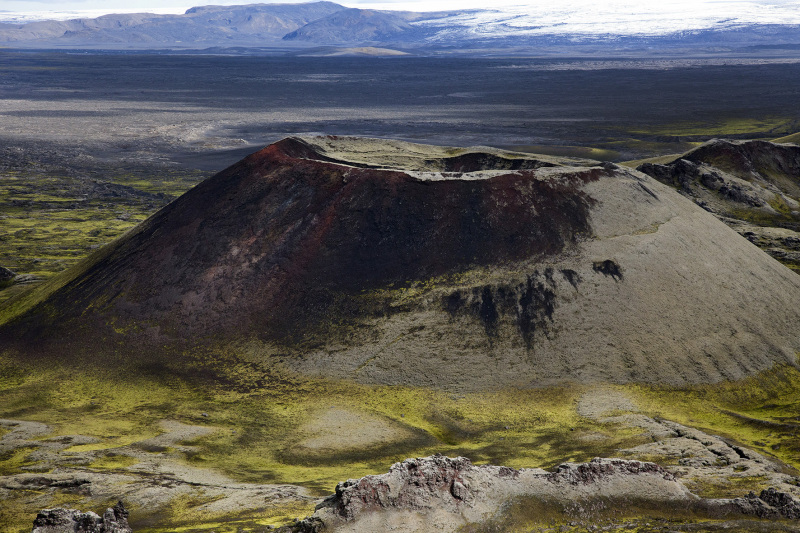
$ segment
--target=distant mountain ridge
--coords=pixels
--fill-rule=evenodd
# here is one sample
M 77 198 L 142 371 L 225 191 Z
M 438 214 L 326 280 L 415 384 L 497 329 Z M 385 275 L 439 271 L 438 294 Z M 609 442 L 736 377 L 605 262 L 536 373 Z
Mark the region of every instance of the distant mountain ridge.
M 84 46 L 116 44 L 142 45 L 148 47 L 164 47 L 168 45 L 207 46 L 224 44 L 237 45 L 245 44 L 256 45 L 279 42 L 284 35 L 314 21 L 346 8 L 331 2 L 322 1 L 302 4 L 257 4 L 238 6 L 206 6 L 190 8 L 184 15 L 132 14 L 104 15 L 98 18 L 34 22 L 27 24 L 0 24 L 0 42 L 21 44 L 25 46 L 48 45 L 67 46 L 71 45 Z
M 542 6 L 474 9 L 424 13 L 350 8 L 331 2 L 321 1 L 301 4 L 256 4 L 233 6 L 200 6 L 191 8 L 181 15 L 143 13 L 106 15 L 98 17 L 18 23 L 0 23 L 0 44 L 20 48 L 194 49 L 235 47 L 268 48 L 306 48 L 323 45 L 346 46 L 374 46 L 405 50 L 454 52 L 478 50 L 504 50 L 523 53 L 547 53 L 579 50 L 588 53 L 622 52 L 647 55 L 663 53 L 682 54 L 688 51 L 715 54 L 735 52 L 767 54 L 795 53 L 800 47 L 800 16 L 787 13 L 758 18 L 759 23 L 751 23 L 747 10 L 720 20 L 715 13 L 682 14 L 668 13 L 665 19 L 649 13 L 636 13 L 615 17 L 609 12 L 590 13 L 548 10 Z

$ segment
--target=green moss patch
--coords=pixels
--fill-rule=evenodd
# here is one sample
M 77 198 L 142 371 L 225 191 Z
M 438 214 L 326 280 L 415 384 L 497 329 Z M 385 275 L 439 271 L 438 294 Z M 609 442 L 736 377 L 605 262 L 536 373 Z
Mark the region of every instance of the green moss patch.
M 36 462 L 29 459 L 30 454 L 37 448 L 34 446 L 20 448 L 0 454 L 0 476 L 16 474 L 21 472 L 22 467 L 36 465 Z
M 725 479 L 711 480 L 701 482 L 696 480 L 686 482 L 687 488 L 699 496 L 706 498 L 732 498 L 741 497 L 751 491 L 757 494 L 764 489 L 769 488 L 768 481 L 765 476 L 750 476 L 742 475 L 740 476 L 731 476 Z
M 633 131 L 635 133 L 644 133 L 655 135 L 690 137 L 698 136 L 709 137 L 741 136 L 762 137 L 774 137 L 789 134 L 796 131 L 798 124 L 796 119 L 776 116 L 770 117 L 748 117 L 726 117 L 705 121 L 684 121 L 658 126 L 652 129 Z
M 744 446 L 776 458 L 795 469 L 800 469 L 800 371 L 791 365 L 771 370 L 741 381 L 676 389 L 660 387 L 627 387 L 647 414 L 671 420 L 728 438 Z
M 132 457 L 110 453 L 94 461 L 88 465 L 88 468 L 99 470 L 122 470 L 139 462 L 138 460 Z
M 143 518 L 132 515 L 130 521 L 132 528 L 139 533 L 261 533 L 269 528 L 284 525 L 297 519 L 301 519 L 313 513 L 315 505 L 306 503 L 299 503 L 271 505 L 267 502 L 263 508 L 246 512 L 225 514 L 204 511 L 204 505 L 214 502 L 214 498 L 205 496 L 201 492 L 194 495 L 177 498 L 173 501 L 169 510 L 155 513 L 150 513 Z
M 585 146 L 563 146 L 541 145 L 509 145 L 499 147 L 501 148 L 513 151 L 554 156 L 559 157 L 567 157 L 591 159 L 601 161 L 612 161 L 616 160 L 620 157 L 620 153 L 616 151 L 607 149 Z
M 93 178 L 32 172 L 8 171 L 0 173 L 0 265 L 20 274 L 46 279 L 76 264 L 94 250 L 115 239 L 205 177 L 204 173 L 193 171 L 166 171 L 146 175 L 111 172 L 100 180 Z M 0 304 L 18 291 L 9 291 L 11 287 L 0 287 Z
M 578 416 L 575 406 L 585 389 L 579 386 L 463 394 L 406 387 L 379 387 L 304 378 L 240 361 L 229 355 L 203 353 L 203 364 L 191 370 L 192 358 L 175 359 L 170 365 L 130 367 L 124 370 L 27 364 L 5 355 L 0 368 L 19 368 L 12 384 L 5 385 L 0 417 L 44 422 L 54 428 L 53 435 L 79 434 L 99 438 L 99 443 L 72 447 L 67 452 L 108 450 L 87 467 L 93 470 L 126 470 L 134 460 L 114 451 L 116 447 L 134 445 L 163 433 L 162 420 L 212 428 L 209 434 L 154 453 L 166 453 L 193 466 L 214 469 L 240 482 L 283 483 L 302 485 L 318 495 L 330 494 L 338 481 L 386 472 L 393 462 L 436 453 L 467 456 L 475 462 L 521 467 L 551 467 L 565 461 L 582 462 L 597 456 L 611 456 L 646 441 L 640 430 L 601 423 Z M 617 386 L 651 416 L 658 416 L 717 434 L 780 459 L 792 468 L 800 467 L 800 448 L 796 425 L 800 423 L 800 371 L 787 366 L 740 382 L 675 389 L 637 385 Z M 353 451 L 297 446 L 320 433 L 318 418 L 330 409 L 358 413 L 405 430 L 402 437 Z M 203 503 L 185 502 L 186 513 L 163 514 L 142 525 L 143 531 L 206 531 L 253 530 L 280 522 L 292 514 L 303 516 L 311 510 L 209 517 L 192 519 L 189 510 L 202 508 Z M 696 488 L 704 495 L 739 495 L 762 487 L 763 482 L 743 472 L 717 484 Z M 22 450 L 0 461 L 5 472 L 19 472 L 29 454 Z M 348 426 L 353 442 L 358 442 L 358 426 Z

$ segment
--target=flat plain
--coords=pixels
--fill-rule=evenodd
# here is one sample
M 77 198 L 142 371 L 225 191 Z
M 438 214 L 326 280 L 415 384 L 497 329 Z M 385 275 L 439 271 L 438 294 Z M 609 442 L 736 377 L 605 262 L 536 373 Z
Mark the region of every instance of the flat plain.
M 152 54 L 37 52 L 0 51 L 0 134 L 5 145 L 24 141 L 60 143 L 120 161 L 150 153 L 154 162 L 173 156 L 187 166 L 221 170 L 196 153 L 263 146 L 288 134 L 307 132 L 396 138 L 435 144 L 524 146 L 528 145 L 600 147 L 620 153 L 613 158 L 623 160 L 681 148 L 670 144 L 717 135 L 759 137 L 795 132 L 798 115 L 800 66 L 794 59 L 721 63 L 713 60 L 645 60 L 485 59 L 401 57 L 381 58 L 232 57 Z M 237 161 L 241 153 L 234 153 L 220 163 Z

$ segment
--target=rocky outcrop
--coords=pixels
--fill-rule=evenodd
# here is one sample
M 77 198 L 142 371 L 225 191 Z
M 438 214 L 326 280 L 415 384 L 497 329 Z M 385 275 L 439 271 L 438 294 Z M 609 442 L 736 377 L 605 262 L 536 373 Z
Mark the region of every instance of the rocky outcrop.
M 92 512 L 83 512 L 76 510 L 59 508 L 42 510 L 35 519 L 32 533 L 128 533 L 132 532 L 127 520 L 129 515 L 122 502 L 118 502 L 113 508 L 108 508 L 102 517 Z
M 529 498 L 561 504 L 589 502 L 596 498 L 618 501 L 694 502 L 698 500 L 667 471 L 654 463 L 616 459 L 595 459 L 588 463 L 560 465 L 554 473 L 538 469 L 518 469 L 488 465 L 474 465 L 469 459 L 462 457 L 451 458 L 439 454 L 430 457 L 411 459 L 392 465 L 388 473 L 339 483 L 334 494 L 322 502 L 314 515 L 298 524 L 299 531 L 318 531 L 322 530 L 345 531 L 377 530 L 402 520 L 409 520 L 405 526 L 407 531 L 424 531 L 435 522 L 441 530 L 449 531 L 497 512 L 505 503 L 518 498 Z M 415 526 L 419 516 L 427 517 Z
M 587 485 L 592 484 L 615 477 L 633 475 L 653 475 L 670 482 L 676 482 L 675 476 L 656 463 L 615 459 L 601 459 L 597 458 L 588 463 L 578 464 L 562 464 L 547 478 L 553 483 L 566 483 L 576 485 Z
M 763 520 L 800 520 L 800 500 L 791 494 L 771 488 L 739 498 L 725 499 L 701 499 L 694 495 L 668 470 L 652 462 L 597 458 L 587 463 L 564 463 L 551 472 L 538 469 L 519 469 L 490 465 L 475 465 L 465 457 L 449 457 L 438 454 L 429 457 L 410 459 L 394 464 L 386 474 L 368 476 L 339 483 L 334 494 L 321 502 L 313 515 L 277 530 L 287 533 L 352 532 L 398 530 L 409 532 L 452 531 L 501 513 L 513 501 L 537 502 L 549 507 L 566 522 L 577 520 L 590 523 L 599 516 L 630 507 L 644 510 L 666 508 L 682 509 L 681 517 L 733 520 L 750 517 Z M 121 501 L 100 516 L 94 513 L 61 508 L 41 510 L 34 523 L 33 533 L 131 533 L 127 511 Z
M 16 273 L 5 267 L 0 267 L 0 289 L 2 289 L 13 284 L 16 276 Z
M 772 215 L 783 215 L 789 219 L 800 215 L 798 201 L 800 197 L 800 146 L 792 144 L 781 144 L 764 141 L 739 141 L 714 139 L 666 164 L 643 163 L 637 169 L 666 184 L 676 187 L 686 195 L 708 203 L 710 208 L 723 213 L 739 208 L 749 208 L 753 214 Z
M 450 458 L 443 455 L 435 455 L 427 458 L 411 459 L 392 465 L 388 474 L 377 476 L 369 476 L 356 480 L 352 479 L 338 484 L 334 495 L 321 504 L 320 508 L 329 507 L 335 513 L 346 520 L 352 520 L 366 512 L 382 509 L 394 508 L 419 510 L 437 508 L 455 512 L 462 503 L 467 502 L 474 497 L 469 481 L 464 477 L 479 471 L 501 477 L 513 477 L 519 473 L 514 469 L 500 467 L 476 467 L 465 457 Z
M 687 159 L 680 159 L 668 165 L 662 165 L 647 163 L 641 165 L 636 169 L 652 176 L 663 183 L 677 187 L 683 192 L 690 195 L 698 193 L 701 188 L 718 196 L 719 200 L 741 205 L 747 208 L 763 208 L 768 205 L 768 201 L 774 194 L 743 179 L 702 163 L 696 163 Z
M 566 522 L 596 523 L 601 516 L 613 516 L 621 509 L 637 509 L 646 516 L 649 510 L 674 509 L 678 519 L 713 519 L 736 520 L 753 518 L 767 520 L 800 520 L 800 500 L 790 494 L 772 488 L 764 490 L 757 496 L 752 492 L 745 497 L 730 499 L 702 499 L 693 494 L 668 470 L 652 462 L 597 458 L 587 463 L 564 463 L 551 472 L 538 469 L 517 469 L 488 465 L 475 465 L 467 458 L 436 455 L 425 458 L 409 459 L 392 465 L 388 473 L 349 480 L 338 485 L 334 494 L 321 503 L 313 515 L 285 529 L 296 533 L 380 531 L 396 529 L 409 532 L 440 531 L 455 531 L 470 523 L 479 523 L 490 517 L 498 517 L 514 501 L 549 508 Z
M 800 520 L 800 500 L 790 494 L 771 488 L 763 490 L 757 496 L 753 491 L 744 497 L 732 499 L 718 499 L 706 500 L 706 504 L 710 514 L 718 516 L 722 515 L 737 514 L 772 520 L 779 519 Z

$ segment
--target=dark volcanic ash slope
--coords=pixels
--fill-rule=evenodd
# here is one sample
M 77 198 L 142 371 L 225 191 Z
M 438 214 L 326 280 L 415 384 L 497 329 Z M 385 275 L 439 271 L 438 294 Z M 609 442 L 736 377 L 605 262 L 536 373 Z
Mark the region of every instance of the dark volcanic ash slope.
M 282 363 L 301 372 L 366 381 L 475 388 L 593 380 L 693 383 L 741 377 L 781 363 L 795 364 L 800 345 L 800 278 L 673 190 L 636 171 L 480 149 L 450 149 L 395 142 L 346 138 L 290 138 L 270 146 L 194 188 L 95 259 L 40 303 L 3 327 L 2 337 L 90 344 L 100 339 L 123 341 L 136 354 L 169 344 L 249 341 L 248 356 Z
M 800 146 L 793 144 L 780 144 L 763 141 L 741 141 L 713 140 L 664 165 L 646 163 L 638 167 L 639 170 L 676 189 L 721 219 L 749 240 L 786 265 L 800 272 Z

